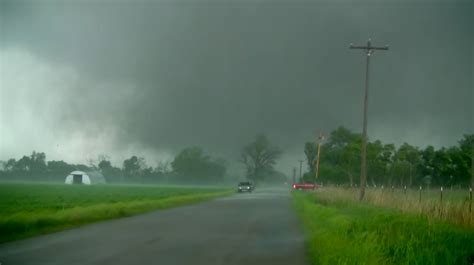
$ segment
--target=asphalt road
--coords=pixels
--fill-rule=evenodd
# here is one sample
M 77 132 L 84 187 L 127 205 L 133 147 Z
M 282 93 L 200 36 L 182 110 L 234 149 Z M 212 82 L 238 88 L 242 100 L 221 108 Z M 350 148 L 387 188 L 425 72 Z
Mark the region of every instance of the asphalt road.
M 153 212 L 136 216 L 98 223 L 47 235 L 0 245 L 0 265 L 43 264 L 53 265 L 94 264 L 159 264 L 182 265 L 241 264 L 276 265 L 280 264 L 291 265 L 308 264 L 305 257 L 304 238 L 299 223 L 291 208 L 291 199 L 287 190 L 279 189 L 258 189 L 250 194 L 239 194 L 202 203 L 183 207 Z

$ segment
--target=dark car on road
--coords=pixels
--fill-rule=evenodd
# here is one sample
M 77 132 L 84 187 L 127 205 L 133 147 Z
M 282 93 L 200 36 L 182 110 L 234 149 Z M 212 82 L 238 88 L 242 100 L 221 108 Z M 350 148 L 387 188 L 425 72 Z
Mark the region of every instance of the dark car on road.
M 239 194 L 241 192 L 252 192 L 254 190 L 254 186 L 249 182 L 240 182 L 238 186 L 238 190 Z

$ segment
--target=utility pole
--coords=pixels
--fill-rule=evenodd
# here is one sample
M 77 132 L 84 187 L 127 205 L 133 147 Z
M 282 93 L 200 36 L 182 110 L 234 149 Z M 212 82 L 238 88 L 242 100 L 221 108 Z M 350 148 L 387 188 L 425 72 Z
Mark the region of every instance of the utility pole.
M 298 160 L 300 164 L 299 173 L 299 177 L 301 180 L 302 176 L 302 164 L 304 160 Z
M 316 163 L 315 176 L 316 180 L 318 179 L 319 175 L 319 170 L 320 152 L 320 148 L 322 140 L 324 140 L 324 136 L 320 131 L 319 137 L 317 139 L 317 156 Z
M 293 184 L 297 183 L 296 182 L 296 169 L 294 166 L 293 171 Z
M 373 53 L 377 50 L 388 50 L 388 46 L 380 47 L 372 46 L 370 38 L 365 46 L 355 46 L 352 44 L 350 44 L 350 49 L 361 49 L 365 51 L 366 55 L 366 65 L 365 88 L 364 104 L 363 121 L 363 130 L 361 152 L 361 166 L 360 185 L 360 189 L 359 200 L 361 201 L 364 197 L 367 177 L 366 173 L 366 155 L 367 133 L 367 117 L 368 101 L 369 79 L 369 72 L 370 58 Z

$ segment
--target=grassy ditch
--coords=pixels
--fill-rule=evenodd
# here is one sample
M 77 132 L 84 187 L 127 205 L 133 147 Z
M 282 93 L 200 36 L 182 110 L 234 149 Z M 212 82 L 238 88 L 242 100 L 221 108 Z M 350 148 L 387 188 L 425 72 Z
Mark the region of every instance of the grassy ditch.
M 293 192 L 294 206 L 304 226 L 308 236 L 308 250 L 311 262 L 315 264 L 451 264 L 474 264 L 474 231 L 437 220 L 414 214 L 367 204 L 360 204 L 356 202 L 320 199 L 316 193 Z
M 74 227 L 97 221 L 129 216 L 153 210 L 175 207 L 187 204 L 194 203 L 230 194 L 233 190 L 221 188 L 173 187 L 145 186 L 111 186 L 107 185 L 93 186 L 37 184 L 0 184 L 0 243 Z
M 379 189 L 370 188 L 366 190 L 366 195 L 364 199 L 364 203 L 385 208 L 389 208 L 424 216 L 432 221 L 437 220 L 468 228 L 474 230 L 474 209 L 472 209 L 472 202 L 470 199 L 469 190 L 465 189 L 446 189 L 442 192 L 438 189 L 409 189 L 405 190 L 401 189 Z M 318 191 L 318 200 L 322 203 L 358 203 L 359 193 L 359 189 L 327 187 Z

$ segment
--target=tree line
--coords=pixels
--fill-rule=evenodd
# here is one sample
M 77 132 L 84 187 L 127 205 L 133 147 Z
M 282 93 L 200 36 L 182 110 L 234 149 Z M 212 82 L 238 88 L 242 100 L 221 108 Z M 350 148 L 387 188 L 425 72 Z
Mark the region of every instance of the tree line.
M 97 159 L 89 159 L 87 164 L 70 164 L 64 161 L 46 161 L 46 153 L 33 151 L 31 155 L 26 155 L 17 160 L 13 158 L 6 161 L 0 161 L 0 181 L 46 181 L 63 182 L 66 176 L 73 171 L 100 171 L 108 183 L 157 183 L 216 184 L 226 182 L 234 182 L 245 178 L 255 183 L 268 182 L 286 182 L 286 176 L 273 168 L 281 154 L 281 150 L 271 144 L 265 135 L 259 135 L 251 142 L 242 148 L 239 161 L 245 166 L 245 173 L 241 176 L 231 177 L 227 174 L 228 162 L 221 158 L 215 158 L 205 153 L 201 147 L 191 147 L 185 148 L 178 153 L 172 161 L 159 161 L 155 167 L 148 166 L 145 158 L 134 155 L 124 160 L 120 166 L 114 166 L 107 155 L 99 155 Z
M 388 187 L 395 186 L 403 187 L 420 186 L 468 186 L 474 184 L 473 165 L 474 134 L 465 134 L 456 146 L 436 148 L 432 146 L 421 148 L 405 143 L 397 148 L 394 144 L 384 144 L 380 140 L 368 141 L 367 146 L 367 185 L 378 186 L 384 185 Z M 352 186 L 359 184 L 360 168 L 360 150 L 362 139 L 362 135 L 343 127 L 339 127 L 331 132 L 327 141 L 321 144 L 319 181 Z M 306 156 L 308 169 L 304 176 L 304 180 L 314 180 L 315 172 L 315 162 L 317 154 L 317 142 L 305 142 L 304 151 Z
M 99 155 L 97 159 L 90 159 L 87 164 L 72 164 L 62 161 L 46 161 L 46 154 L 43 152 L 37 152 L 33 151 L 31 155 L 22 157 L 18 160 L 12 158 L 6 161 L 0 161 L 0 180 L 9 181 L 49 181 L 62 182 L 68 174 L 75 170 L 84 171 L 98 171 L 102 173 L 108 183 L 180 183 L 197 184 L 218 183 L 223 181 L 227 171 L 226 162 L 222 159 L 214 158 L 204 153 L 203 149 L 198 147 L 191 147 L 181 150 L 172 162 L 166 161 L 159 161 L 155 167 L 148 166 L 145 158 L 133 155 L 129 158 L 125 159 L 120 167 L 114 166 L 111 162 L 109 157 L 105 155 Z

